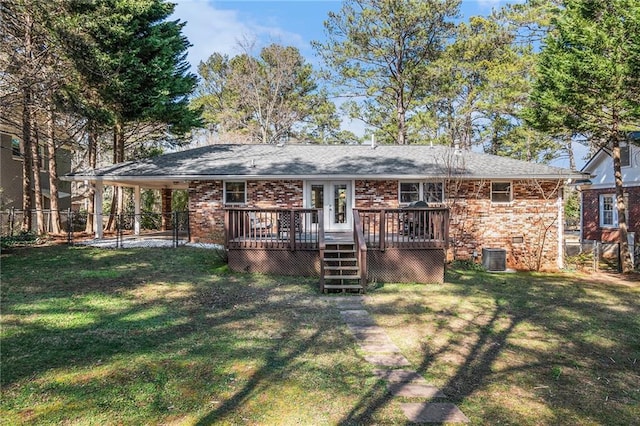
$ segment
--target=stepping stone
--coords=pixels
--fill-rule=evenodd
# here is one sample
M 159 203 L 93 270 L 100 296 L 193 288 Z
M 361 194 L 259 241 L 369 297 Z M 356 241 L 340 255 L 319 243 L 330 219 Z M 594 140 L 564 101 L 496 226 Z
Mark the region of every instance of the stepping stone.
M 463 414 L 455 404 L 449 403 L 401 403 L 401 408 L 409 421 L 416 423 L 442 423 L 446 422 L 451 423 L 469 423 L 469 419 Z
M 366 310 L 345 310 L 340 312 L 344 321 L 349 325 L 363 326 L 372 325 L 376 325 L 373 319 Z
M 374 345 L 378 344 L 379 345 L 383 344 L 392 345 L 394 344 L 388 336 L 383 334 L 370 334 L 354 333 L 354 336 L 358 342 L 362 345 L 372 344 Z
M 382 335 L 382 334 L 386 335 L 385 331 L 380 327 L 374 324 L 366 325 L 360 325 L 350 324 L 346 323 L 351 332 L 355 334 L 360 333 L 366 333 Z
M 375 353 L 389 353 L 400 354 L 400 350 L 395 344 L 382 342 L 378 343 L 358 342 L 360 347 L 364 352 Z
M 334 302 L 336 306 L 340 309 L 363 309 L 363 304 L 362 300 L 352 300 L 346 299 L 344 300 L 338 300 Z
M 344 316 L 359 317 L 370 317 L 370 315 L 368 311 L 364 309 L 342 309 L 344 310 L 340 310 L 340 314 Z
M 446 398 L 446 395 L 439 389 L 437 387 L 426 384 L 400 383 L 390 383 L 387 387 L 390 393 L 395 396 L 406 397 L 437 398 Z
M 372 364 L 380 366 L 395 367 L 399 367 L 406 366 L 410 365 L 409 361 L 401 354 L 386 354 L 382 355 L 364 355 L 365 360 Z
M 374 370 L 374 375 L 379 378 L 387 381 L 390 383 L 404 383 L 421 384 L 428 385 L 427 381 L 419 374 L 415 371 L 411 370 L 395 369 L 397 370 Z

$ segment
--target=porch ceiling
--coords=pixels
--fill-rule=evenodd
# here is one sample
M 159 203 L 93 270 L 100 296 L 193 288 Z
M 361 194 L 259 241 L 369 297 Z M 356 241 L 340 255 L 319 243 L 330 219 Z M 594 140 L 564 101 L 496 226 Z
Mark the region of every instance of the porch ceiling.
M 139 186 L 146 189 L 188 189 L 188 181 L 184 180 L 177 180 L 157 178 L 148 179 L 132 177 L 116 178 L 104 178 L 98 177 L 94 180 L 108 186 L 112 185 L 116 186 L 133 187 Z

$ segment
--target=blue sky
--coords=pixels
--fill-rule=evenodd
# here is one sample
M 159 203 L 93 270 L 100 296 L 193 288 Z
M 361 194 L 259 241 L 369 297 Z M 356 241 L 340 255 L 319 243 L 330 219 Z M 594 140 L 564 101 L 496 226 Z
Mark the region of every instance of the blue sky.
M 183 32 L 194 46 L 189 50 L 188 59 L 194 70 L 198 63 L 216 52 L 233 55 L 239 53 L 238 42 L 245 39 L 256 40 L 258 46 L 273 42 L 297 47 L 309 62 L 316 65 L 317 61 L 310 43 L 314 40 L 321 40 L 325 37 L 323 23 L 326 19 L 329 11 L 339 11 L 343 2 L 336 0 L 231 0 L 227 1 L 209 0 L 174 0 L 177 4 L 174 17 L 187 23 Z M 497 8 L 507 2 L 496 0 L 463 0 L 461 8 L 462 17 L 489 14 L 493 8 Z
M 193 45 L 189 50 L 188 57 L 194 73 L 199 62 L 205 60 L 214 52 L 232 55 L 240 53 L 239 42 L 246 40 L 255 40 L 257 48 L 273 42 L 297 47 L 303 56 L 317 68 L 319 63 L 311 46 L 312 40 L 324 40 L 324 23 L 329 11 L 339 11 L 343 1 L 334 0 L 172 0 L 177 3 L 173 17 L 187 23 L 183 31 Z M 461 6 L 462 19 L 467 20 L 470 16 L 485 15 L 507 3 L 513 3 L 519 0 L 463 0 Z M 361 122 L 344 119 L 341 126 L 361 136 L 364 132 L 364 126 Z M 578 167 L 582 166 L 586 148 L 580 145 L 576 154 L 579 161 Z M 566 166 L 566 159 L 554 160 L 554 165 Z

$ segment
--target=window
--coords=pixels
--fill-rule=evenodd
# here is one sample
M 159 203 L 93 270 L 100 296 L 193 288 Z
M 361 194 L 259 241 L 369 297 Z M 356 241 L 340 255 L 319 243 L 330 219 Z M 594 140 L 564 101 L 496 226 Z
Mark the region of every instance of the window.
M 627 143 L 627 145 L 621 145 L 620 147 L 620 151 L 621 167 L 627 167 L 631 165 L 630 158 L 630 147 Z
M 617 203 L 615 194 L 604 194 L 599 196 L 600 223 L 600 227 L 612 227 L 617 228 L 619 224 L 618 221 L 618 216 Z M 628 200 L 628 194 L 624 194 L 624 201 L 625 207 L 629 205 Z M 626 214 L 625 216 L 628 220 L 628 210 L 625 209 Z
M 21 157 L 20 142 L 18 139 L 14 138 L 11 139 L 11 143 L 12 153 L 13 157 Z
M 428 203 L 441 203 L 444 201 L 444 197 L 443 182 L 425 182 L 423 192 L 423 200 Z
M 442 203 L 444 199 L 444 187 L 442 182 L 400 182 L 399 193 L 399 200 L 401 204 L 406 204 L 418 201 L 424 201 L 428 203 Z
M 512 195 L 511 182 L 491 182 L 491 201 L 497 203 L 507 203 L 512 201 Z
M 224 199 L 226 204 L 241 204 L 246 202 L 246 182 L 225 182 L 224 189 Z
M 420 200 L 420 183 L 416 182 L 400 182 L 400 203 L 410 203 L 415 202 Z

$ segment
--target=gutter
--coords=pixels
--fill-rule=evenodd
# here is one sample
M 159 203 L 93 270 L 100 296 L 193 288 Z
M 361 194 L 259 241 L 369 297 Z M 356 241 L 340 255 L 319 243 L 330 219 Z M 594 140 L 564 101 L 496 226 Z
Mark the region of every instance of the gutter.
M 584 179 L 585 175 L 581 174 L 557 175 L 559 174 L 517 176 L 493 175 L 460 175 L 456 176 L 446 175 L 427 175 L 423 174 L 397 175 L 370 174 L 364 175 L 345 174 L 293 175 L 244 175 L 171 175 L 149 176 L 114 176 L 104 175 L 100 176 L 90 175 L 71 175 L 61 176 L 61 180 L 66 181 L 119 182 L 126 182 L 137 181 L 142 182 L 165 181 L 200 181 L 223 180 L 336 180 L 421 180 L 427 179 L 442 180 L 475 180 L 479 179 L 488 180 L 531 180 L 535 179 L 552 180 L 561 180 Z

